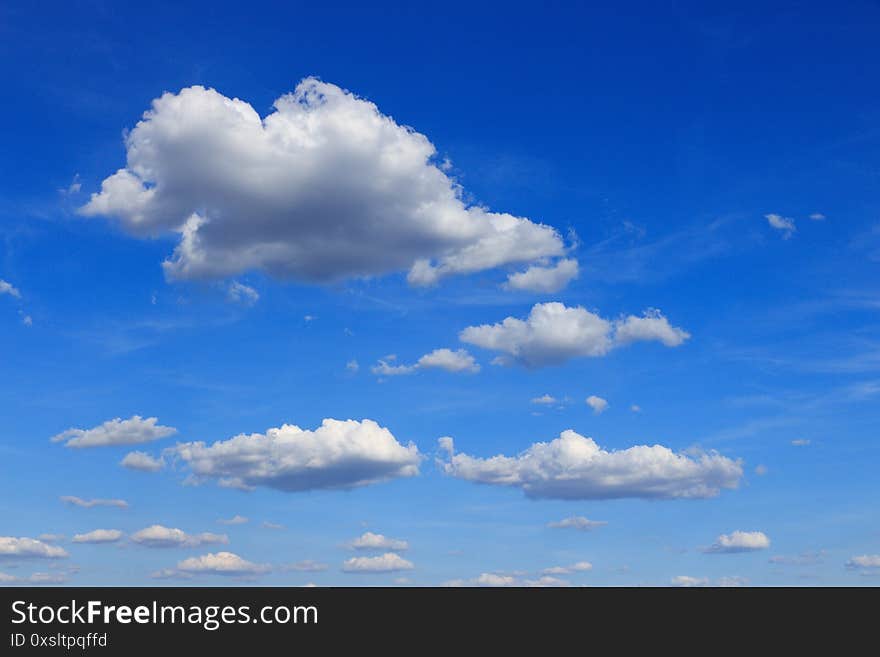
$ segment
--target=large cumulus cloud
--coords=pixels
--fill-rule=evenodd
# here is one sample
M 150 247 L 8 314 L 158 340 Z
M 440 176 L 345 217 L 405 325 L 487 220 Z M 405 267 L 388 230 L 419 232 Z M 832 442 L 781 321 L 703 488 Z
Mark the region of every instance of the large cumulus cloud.
M 313 489 L 349 489 L 395 478 L 417 475 L 421 456 L 415 444 L 401 445 L 389 430 L 368 419 L 362 421 L 325 419 L 316 430 L 304 430 L 297 426 L 286 424 L 278 428 L 270 428 L 264 433 L 244 434 L 208 445 L 203 442 L 182 443 L 165 451 L 165 457 L 187 465 L 196 481 L 215 480 L 222 486 L 246 489 L 266 487 L 287 491 L 301 491 Z
M 547 443 L 537 442 L 517 456 L 476 457 L 455 452 L 452 438 L 440 438 L 440 448 L 445 455 L 438 465 L 448 475 L 473 482 L 521 488 L 531 498 L 582 499 L 644 498 L 662 499 L 715 497 L 724 488 L 736 488 L 743 473 L 741 463 L 713 452 L 690 455 L 675 452 L 662 445 L 637 445 L 627 449 L 610 451 L 602 449 L 594 440 L 567 429 L 558 438 Z
M 81 211 L 84 215 L 114 217 L 132 234 L 143 237 L 177 232 L 180 242 L 164 265 L 168 277 L 182 279 L 227 277 L 248 270 L 263 270 L 277 277 L 322 281 L 408 270 L 412 285 L 430 285 L 446 275 L 473 272 L 519 263 L 547 263 L 565 254 L 564 242 L 554 228 L 524 218 L 465 203 L 459 186 L 435 163 L 436 150 L 427 137 L 384 116 L 375 105 L 331 84 L 307 77 L 292 92 L 275 100 L 273 112 L 263 118 L 246 102 L 197 85 L 160 96 L 126 137 L 127 165 L 108 177 Z

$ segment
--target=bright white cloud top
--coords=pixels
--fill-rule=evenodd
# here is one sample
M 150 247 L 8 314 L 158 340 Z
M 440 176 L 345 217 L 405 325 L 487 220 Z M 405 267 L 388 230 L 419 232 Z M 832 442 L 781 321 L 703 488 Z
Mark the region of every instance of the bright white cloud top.
M 404 540 L 391 538 L 371 532 L 366 532 L 351 542 L 351 548 L 358 550 L 371 550 L 404 551 L 408 550 L 409 546 L 408 542 Z
M 411 570 L 415 567 L 413 563 L 392 552 L 373 557 L 354 557 L 345 561 L 342 567 L 343 572 L 350 573 L 387 573 Z
M 276 277 L 323 281 L 409 270 L 408 280 L 414 285 L 432 285 L 446 275 L 470 273 L 520 263 L 531 263 L 564 256 L 565 246 L 556 229 L 524 218 L 465 203 L 460 187 L 435 162 L 436 150 L 427 137 L 381 113 L 377 106 L 334 85 L 307 77 L 290 93 L 275 100 L 274 111 L 263 119 L 249 103 L 197 85 L 160 96 L 126 137 L 127 165 L 103 181 L 101 188 L 80 211 L 85 215 L 115 217 L 129 233 L 144 237 L 176 232 L 180 238 L 172 256 L 163 264 L 168 277 L 180 279 L 221 278 L 260 269 Z
M 476 363 L 473 356 L 463 349 L 459 349 L 454 351 L 447 348 L 441 348 L 424 355 L 413 365 L 395 365 L 382 358 L 371 370 L 375 374 L 382 376 L 395 376 L 412 374 L 420 370 L 433 369 L 440 369 L 452 373 L 476 373 L 480 371 L 480 365 Z
M 437 463 L 447 475 L 478 483 L 520 488 L 530 498 L 583 499 L 646 498 L 651 499 L 708 498 L 717 496 L 721 489 L 736 489 L 743 473 L 741 463 L 714 452 L 706 452 L 692 456 L 675 452 L 662 445 L 643 445 L 615 451 L 602 450 L 593 440 L 567 429 L 556 439 L 548 443 L 536 443 L 515 457 L 500 455 L 488 458 L 481 458 L 455 452 L 451 437 L 440 439 L 440 449 L 447 455 Z
M 43 541 L 26 537 L 22 537 L 0 536 L 0 558 L 63 558 L 68 556 L 68 553 L 61 547 L 50 545 Z
M 755 551 L 769 548 L 770 544 L 770 540 L 767 535 L 759 531 L 741 531 L 737 530 L 729 534 L 721 534 L 712 545 L 702 551 L 709 553 L 734 553 Z
M 228 535 L 206 532 L 195 534 L 188 534 L 179 528 L 171 528 L 156 524 L 138 531 L 129 537 L 132 542 L 148 547 L 157 548 L 188 547 L 196 547 L 201 545 L 218 544 L 228 544 Z
M 215 480 L 222 486 L 248 490 L 257 487 L 266 487 L 289 492 L 317 489 L 350 489 L 391 479 L 418 475 L 421 456 L 415 444 L 401 445 L 389 430 L 368 419 L 362 421 L 325 419 L 319 427 L 313 431 L 286 424 L 279 428 L 271 428 L 264 433 L 244 434 L 208 445 L 203 442 L 181 443 L 164 453 L 189 467 L 196 481 Z
M 880 573 L 880 554 L 870 555 L 866 554 L 864 555 L 854 556 L 846 562 L 846 567 L 853 570 L 875 570 Z
M 536 303 L 525 320 L 509 316 L 500 323 L 466 327 L 458 336 L 463 342 L 501 353 L 493 362 L 502 365 L 520 364 L 530 369 L 561 364 L 573 358 L 605 356 L 616 347 L 639 341 L 658 341 L 669 347 L 675 347 L 684 343 L 691 335 L 685 331 L 672 326 L 659 310 L 650 309 L 641 317 L 629 316 L 616 321 L 608 320 L 580 306 L 568 307 L 559 302 Z
M 65 447 L 76 448 L 85 448 L 106 446 L 140 444 L 161 439 L 175 434 L 177 430 L 172 427 L 158 425 L 157 417 L 142 418 L 138 414 L 126 420 L 116 418 L 91 429 L 83 429 L 71 428 L 51 438 L 51 442 L 63 442 Z

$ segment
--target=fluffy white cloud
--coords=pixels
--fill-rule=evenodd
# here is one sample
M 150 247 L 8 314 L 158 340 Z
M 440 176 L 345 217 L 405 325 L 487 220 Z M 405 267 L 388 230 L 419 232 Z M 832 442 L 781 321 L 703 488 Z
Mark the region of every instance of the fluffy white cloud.
M 125 500 L 119 499 L 85 499 L 74 496 L 61 496 L 60 499 L 63 503 L 84 508 L 91 508 L 101 506 L 121 508 L 126 509 L 129 505 Z
M 21 299 L 21 294 L 19 290 L 11 284 L 4 280 L 0 279 L 0 295 L 8 295 L 17 298 Z
M 398 551 L 406 551 L 409 547 L 408 541 L 390 538 L 383 535 L 370 532 L 366 532 L 351 542 L 351 548 L 358 550 L 375 550 Z
M 301 491 L 315 489 L 348 489 L 399 477 L 417 476 L 421 456 L 415 444 L 400 445 L 389 430 L 368 419 L 362 421 L 325 419 L 320 427 L 313 431 L 286 424 L 279 428 L 271 428 L 263 434 L 243 434 L 207 445 L 203 442 L 184 443 L 168 449 L 165 454 L 188 465 L 196 481 L 214 479 L 222 486 L 246 489 L 262 486 L 287 491 Z
M 448 457 L 437 462 L 443 472 L 454 477 L 479 483 L 516 487 L 532 498 L 581 499 L 644 498 L 662 499 L 715 497 L 724 488 L 736 488 L 743 473 L 741 463 L 714 452 L 707 452 L 691 455 L 676 453 L 664 446 L 635 446 L 623 450 L 607 451 L 600 448 L 594 441 L 568 429 L 550 443 L 536 443 L 516 457 L 500 456 L 481 458 L 454 452 L 452 440 L 447 438 L 440 448 Z
M 218 278 L 258 269 L 277 277 L 316 281 L 375 275 L 408 269 L 411 284 L 428 285 L 447 275 L 474 272 L 516 263 L 528 263 L 564 255 L 564 243 L 556 229 L 526 219 L 465 204 L 460 188 L 435 162 L 435 146 L 423 135 L 382 114 L 375 105 L 329 83 L 307 77 L 290 93 L 275 100 L 273 113 L 262 119 L 249 103 L 197 86 L 161 95 L 126 137 L 127 166 L 104 180 L 101 188 L 80 211 L 84 214 L 116 217 L 125 229 L 138 237 L 177 232 L 180 238 L 172 256 L 163 265 L 169 278 Z
M 737 530 L 729 534 L 721 534 L 712 545 L 702 551 L 709 553 L 733 553 L 755 551 L 769 548 L 770 544 L 770 539 L 762 532 L 758 531 L 746 532 Z
M 173 547 L 194 547 L 211 544 L 228 544 L 228 537 L 224 534 L 217 534 L 206 532 L 195 534 L 189 534 L 177 528 L 171 528 L 160 525 L 153 525 L 131 534 L 130 540 L 138 544 L 148 547 L 160 548 Z
M 231 552 L 222 551 L 217 553 L 211 553 L 197 557 L 188 558 L 178 563 L 176 569 L 177 573 L 192 574 L 208 574 L 234 576 L 245 576 L 262 574 L 271 570 L 268 565 L 252 563 Z
M 582 561 L 566 566 L 558 566 L 546 568 L 542 571 L 542 574 L 547 575 L 560 575 L 571 574 L 590 571 L 593 567 L 591 563 L 586 561 Z
M 608 524 L 606 521 L 594 521 L 582 516 L 572 516 L 561 520 L 548 523 L 546 527 L 553 528 L 559 528 L 564 529 L 568 528 L 583 531 L 589 531 Z
M 504 365 L 517 363 L 529 368 L 557 365 L 576 357 L 597 357 L 606 355 L 615 347 L 638 341 L 659 341 L 670 347 L 681 345 L 689 336 L 687 332 L 671 326 L 666 318 L 657 310 L 650 309 L 641 317 L 629 316 L 616 321 L 610 321 L 579 306 L 568 307 L 558 302 L 535 304 L 525 320 L 509 316 L 500 323 L 466 327 L 458 336 L 463 342 L 502 353 L 493 363 Z
M 530 400 L 532 404 L 543 405 L 552 405 L 558 403 L 558 400 L 554 397 L 548 394 L 541 395 L 543 396 L 533 398 Z
M 585 402 L 593 411 L 597 415 L 603 413 L 608 407 L 608 403 L 606 399 L 593 395 L 592 395 L 586 398 Z
M 414 569 L 414 564 L 391 551 L 382 555 L 373 557 L 355 557 L 345 561 L 342 568 L 343 572 L 352 573 L 357 573 L 361 572 L 370 573 L 384 573 L 395 572 Z
M 124 536 L 121 531 L 113 529 L 97 529 L 90 532 L 74 535 L 72 539 L 73 543 L 89 543 L 96 544 L 117 542 Z
M 60 558 L 67 557 L 68 553 L 64 549 L 60 547 L 50 545 L 43 541 L 25 537 L 18 537 L 0 536 L 0 558 Z
M 136 415 L 126 420 L 116 418 L 91 429 L 81 429 L 71 428 L 51 438 L 51 442 L 65 442 L 65 447 L 82 448 L 103 446 L 136 444 L 154 441 L 170 436 L 178 432 L 175 428 L 158 425 L 157 417 L 144 418 Z
M 227 288 L 227 297 L 229 301 L 248 306 L 254 305 L 259 300 L 260 296 L 256 289 L 247 285 L 241 283 L 237 281 L 232 281 Z
M 155 472 L 161 470 L 164 465 L 162 459 L 154 457 L 142 451 L 134 451 L 129 453 L 120 461 L 120 465 L 129 469 L 147 472 Z
M 237 514 L 232 517 L 227 519 L 219 519 L 217 522 L 224 525 L 239 525 L 248 523 L 249 519 L 246 517 Z
M 553 266 L 546 267 L 535 265 L 522 272 L 509 274 L 505 287 L 512 290 L 529 291 L 543 293 L 554 293 L 564 288 L 569 282 L 577 277 L 579 273 L 579 266 L 576 259 L 561 259 Z
M 668 347 L 676 347 L 682 345 L 691 335 L 680 328 L 672 327 L 666 317 L 657 309 L 649 309 L 640 317 L 631 315 L 615 323 L 615 343 L 621 345 L 639 341 L 658 341 Z
M 850 569 L 859 570 L 867 570 L 880 569 L 880 554 L 870 555 L 865 554 L 853 557 L 846 562 L 846 567 Z
M 791 237 L 794 232 L 796 232 L 796 227 L 793 219 L 784 217 L 777 214 L 771 213 L 765 215 L 765 217 L 771 227 L 782 232 L 783 239 L 787 239 Z
M 453 351 L 447 348 L 441 348 L 424 355 L 413 365 L 394 365 L 383 359 L 370 369 L 373 373 L 382 376 L 394 376 L 412 374 L 419 370 L 432 369 L 440 369 L 453 373 L 463 372 L 472 373 L 479 372 L 480 368 L 473 356 L 463 349 Z

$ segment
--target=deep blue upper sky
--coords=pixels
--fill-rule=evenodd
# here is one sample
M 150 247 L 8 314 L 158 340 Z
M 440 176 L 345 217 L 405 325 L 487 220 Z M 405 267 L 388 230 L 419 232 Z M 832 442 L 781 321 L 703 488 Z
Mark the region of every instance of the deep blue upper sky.
M 152 584 L 151 574 L 220 548 L 272 569 L 257 580 L 267 584 L 393 584 L 401 576 L 422 586 L 475 578 L 485 572 L 533 582 L 546 567 L 589 561 L 594 568 L 558 576 L 577 584 L 669 584 L 682 575 L 713 584 L 740 581 L 758 584 L 875 584 L 880 564 L 853 558 L 880 554 L 876 475 L 880 347 L 880 85 L 880 7 L 875 3 L 741 3 L 728 11 L 694 3 L 636 3 L 614 8 L 475 3 L 423 7 L 373 3 L 317 7 L 315 3 L 49 3 L 6 2 L 0 12 L 0 274 L 19 294 L 0 293 L 0 538 L 64 534 L 65 560 L 5 558 L 0 571 L 22 580 L 35 572 L 61 572 L 76 584 Z M 499 285 L 514 267 L 488 268 L 421 289 L 408 286 L 404 268 L 386 275 L 318 283 L 252 269 L 199 281 L 165 279 L 161 265 L 179 242 L 175 233 L 139 238 L 110 216 L 83 217 L 77 212 L 126 161 L 125 135 L 159 95 L 199 84 L 248 103 L 261 117 L 308 75 L 348 90 L 432 141 L 467 202 L 553 226 L 570 243 L 581 275 L 558 293 L 512 292 Z M 187 486 L 185 465 L 145 474 L 117 465 L 132 448 L 155 455 L 178 442 L 214 442 L 288 423 L 314 430 L 324 418 L 374 420 L 426 456 L 419 475 L 342 491 L 283 492 L 264 485 L 249 493 L 205 483 Z M 743 462 L 739 486 L 709 499 L 530 499 L 517 488 L 480 484 L 443 474 L 434 459 L 439 436 L 454 436 L 456 449 L 476 457 L 513 456 L 570 428 L 608 450 L 659 444 L 678 452 L 697 446 Z M 462 328 L 528 316 L 531 306 L 547 301 L 582 307 L 610 320 L 655 308 L 692 337 L 674 348 L 651 342 L 541 368 L 491 366 L 495 352 L 458 340 Z M 77 450 L 49 442 L 58 433 L 138 414 L 179 430 L 161 442 Z M 340 572 L 341 563 L 359 554 L 342 546 L 365 530 L 409 541 L 410 571 L 365 575 Z M 443 347 L 468 349 L 482 367 L 476 375 L 429 370 L 380 378 L 370 368 L 390 353 L 405 365 Z M 132 534 L 152 524 L 229 535 L 229 545 L 155 550 L 129 540 Z M 701 550 L 735 531 L 764 533 L 771 546 L 729 554 Z M 71 543 L 70 537 L 98 529 L 119 529 L 125 537 L 110 544 Z M 545 527 L 570 515 L 608 522 L 591 532 Z M 62 496 L 127 500 L 129 508 L 64 506 Z M 235 279 L 259 292 L 254 305 L 229 302 L 228 287 Z M 283 565 L 306 559 L 330 565 L 324 572 L 289 571 Z M 796 222 L 795 233 L 771 226 L 768 213 Z M 608 401 L 599 415 L 583 401 L 592 394 Z M 565 402 L 551 407 L 529 402 L 545 393 Z M 237 513 L 251 519 L 246 525 L 217 525 Z M 226 581 L 209 573 L 196 581 Z

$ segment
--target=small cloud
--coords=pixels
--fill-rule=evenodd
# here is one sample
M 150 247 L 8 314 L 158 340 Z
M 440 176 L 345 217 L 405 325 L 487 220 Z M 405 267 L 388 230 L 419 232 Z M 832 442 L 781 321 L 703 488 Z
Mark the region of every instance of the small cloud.
M 58 434 L 51 438 L 51 442 L 64 442 L 64 446 L 70 448 L 86 448 L 104 446 L 135 444 L 149 442 L 161 439 L 177 433 L 176 428 L 158 425 L 156 417 L 143 418 L 137 414 L 126 420 L 116 418 L 91 429 L 80 429 L 72 428 Z
M 305 322 L 310 322 L 314 321 L 318 319 L 317 316 L 313 316 L 313 315 L 308 314 L 303 317 Z
M 457 579 L 446 582 L 444 586 L 455 587 L 510 587 L 517 586 L 518 582 L 516 578 L 512 576 L 493 573 L 483 573 L 476 577 L 471 579 Z
M 60 188 L 58 191 L 63 195 L 71 195 L 79 193 L 81 190 L 82 185 L 81 184 L 80 174 L 76 173 L 70 184 L 65 188 Z
M 671 583 L 673 586 L 690 588 L 691 587 L 704 587 L 709 586 L 709 579 L 704 577 L 696 577 L 679 575 L 672 578 Z
M 586 561 L 582 561 L 566 566 L 558 566 L 546 568 L 540 572 L 545 575 L 565 575 L 590 571 L 593 567 L 591 563 Z
M 249 522 L 249 518 L 239 515 L 234 515 L 233 517 L 226 519 L 218 519 L 217 522 L 224 525 L 239 525 L 244 524 Z
M 463 349 L 453 350 L 446 348 L 441 348 L 424 355 L 413 365 L 392 365 L 395 359 L 387 356 L 370 369 L 374 374 L 382 376 L 395 376 L 412 374 L 420 370 L 433 369 L 441 369 L 451 373 L 476 373 L 480 371 L 480 365 L 476 363 L 473 356 Z
M 633 404 L 630 407 L 631 412 L 636 413 L 642 413 L 642 409 L 639 405 Z
M 572 280 L 578 277 L 579 273 L 578 261 L 574 259 L 562 259 L 552 266 L 547 267 L 534 265 L 524 271 L 510 274 L 503 287 L 509 290 L 534 292 L 547 294 L 557 292 L 565 287 Z
M 348 573 L 385 573 L 396 572 L 406 570 L 411 570 L 415 567 L 413 563 L 392 552 L 388 552 L 382 555 L 373 557 L 356 557 L 346 560 L 343 564 L 342 571 Z
M 31 316 L 20 311 L 18 312 L 21 317 L 21 321 L 24 326 L 31 327 L 33 324 L 33 320 Z
M 770 539 L 762 532 L 758 531 L 746 532 L 737 530 L 729 534 L 721 534 L 712 545 L 701 550 L 706 553 L 735 553 L 756 551 L 769 548 L 770 544 Z
M 125 500 L 119 499 L 85 499 L 74 496 L 61 496 L 59 499 L 66 504 L 83 508 L 90 508 L 102 506 L 105 507 L 114 507 L 124 509 L 128 508 L 128 504 Z
M 267 573 L 270 569 L 269 565 L 252 563 L 233 553 L 224 551 L 216 553 L 210 553 L 202 556 L 189 558 L 178 563 L 176 570 L 183 573 L 197 575 L 201 574 L 231 576 L 250 576 Z
M 796 230 L 794 219 L 784 217 L 777 214 L 770 213 L 765 215 L 765 217 L 771 227 L 782 232 L 783 239 L 789 239 Z
M 399 539 L 390 538 L 383 535 L 370 532 L 366 532 L 352 541 L 350 547 L 356 550 L 368 550 L 405 551 L 409 549 L 409 545 L 407 541 Z
M 754 469 L 755 474 L 759 476 L 763 476 L 767 474 L 768 470 L 767 466 L 766 466 L 762 464 L 758 464 Z
M 129 453 L 120 461 L 120 465 L 129 469 L 146 472 L 156 472 L 162 469 L 164 465 L 164 461 L 160 458 L 156 458 L 142 451 L 134 451 Z
M 558 521 L 551 522 L 547 524 L 547 528 L 574 529 L 580 531 L 591 531 L 597 528 L 609 524 L 605 521 L 594 521 L 582 516 L 571 516 Z
M 51 559 L 68 557 L 68 553 L 62 548 L 51 545 L 43 541 L 26 537 L 22 537 L 0 536 L 0 558 L 46 558 Z
M 671 582 L 672 586 L 689 588 L 694 587 L 707 587 L 711 586 L 720 587 L 738 587 L 745 586 L 749 583 L 746 578 L 738 576 L 727 576 L 721 577 L 713 583 L 709 578 L 703 577 L 677 576 L 672 578 Z
M 813 213 L 809 215 L 809 218 L 814 221 L 822 221 L 826 219 L 825 215 L 821 213 Z
M 228 537 L 224 534 L 217 534 L 206 532 L 195 534 L 189 534 L 177 528 L 171 528 L 160 525 L 154 525 L 135 532 L 131 537 L 131 541 L 140 545 L 153 548 L 192 547 L 213 544 L 225 544 L 229 542 Z
M 558 403 L 558 400 L 554 397 L 548 394 L 541 395 L 543 396 L 532 398 L 529 403 L 540 405 L 554 405 Z
M 796 439 L 791 441 L 791 445 L 794 446 L 802 447 L 803 446 L 807 446 L 811 444 L 811 440 L 809 439 Z
M 274 530 L 279 530 L 284 529 L 284 525 L 267 521 L 263 521 L 261 524 L 262 528 Z
M 594 395 L 592 395 L 586 398 L 585 403 L 593 410 L 594 414 L 598 415 L 604 412 L 608 407 L 608 402 L 604 399 Z
M 346 370 L 351 373 L 357 373 L 359 370 L 359 364 L 357 360 L 351 359 L 346 364 Z
M 247 306 L 253 306 L 259 300 L 260 296 L 256 289 L 237 281 L 232 281 L 227 288 L 227 299 L 231 302 Z
M 855 556 L 848 560 L 845 565 L 849 570 L 875 571 L 880 572 L 880 554 L 866 555 Z
M 100 544 L 117 542 L 123 537 L 123 533 L 119 530 L 113 529 L 97 529 L 90 532 L 73 535 L 72 542 L 77 543 Z
M 8 295 L 19 299 L 21 298 L 21 294 L 20 290 L 15 287 L 11 284 L 4 280 L 0 279 L 0 295 Z

